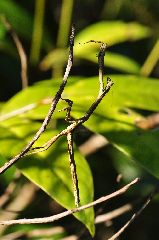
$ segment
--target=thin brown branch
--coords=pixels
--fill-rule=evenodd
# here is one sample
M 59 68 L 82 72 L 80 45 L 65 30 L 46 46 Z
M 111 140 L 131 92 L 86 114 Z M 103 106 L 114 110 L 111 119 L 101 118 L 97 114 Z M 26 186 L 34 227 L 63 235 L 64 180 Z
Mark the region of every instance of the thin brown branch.
M 46 98 L 45 98 L 36 103 L 32 103 L 20 108 L 13 111 L 7 113 L 0 116 L 0 122 L 7 120 L 21 114 L 23 114 L 36 108 L 41 105 L 48 104 L 50 104 L 52 100 L 52 98 L 48 98 L 50 97 Z
M 18 36 L 9 22 L 4 16 L 1 16 L 1 18 L 6 28 L 12 37 L 15 44 L 20 58 L 21 64 L 21 74 L 22 86 L 23 90 L 25 88 L 27 88 L 28 84 L 27 67 L 27 57 L 24 49 L 20 40 Z
M 101 43 L 100 50 L 98 56 L 99 73 L 99 82 L 100 86 L 99 97 L 102 93 L 104 88 L 103 78 L 104 66 L 104 59 L 106 47 L 106 45 L 104 42 L 102 45 Z
M 136 179 L 131 182 L 120 189 L 108 195 L 102 197 L 92 202 L 74 209 L 70 210 L 68 210 L 59 214 L 58 214 L 51 216 L 42 218 L 26 219 L 11 220 L 5 221 L 0 221 L 0 225 L 6 225 L 23 224 L 30 224 L 37 223 L 41 224 L 42 223 L 46 223 L 53 222 L 65 217 L 74 213 L 82 211 L 88 208 L 92 207 L 96 205 L 107 201 L 120 195 L 125 193 L 132 185 L 136 184 L 139 180 L 137 177 Z
M 155 190 L 154 192 L 149 195 L 145 202 L 139 210 L 135 213 L 134 213 L 128 222 L 115 234 L 110 238 L 107 240 L 114 240 L 118 238 L 129 226 L 142 212 L 148 205 L 151 201 L 156 192 Z
M 132 210 L 133 208 L 132 204 L 127 204 L 123 206 L 112 211 L 105 214 L 100 215 L 95 218 L 95 224 L 98 224 L 104 222 L 109 221 L 117 217 L 126 213 L 127 212 Z
M 45 151 L 46 150 L 59 138 L 64 135 L 66 135 L 70 132 L 71 132 L 78 126 L 82 124 L 88 120 L 89 118 L 93 113 L 103 98 L 110 90 L 113 84 L 112 80 L 109 78 L 107 78 L 107 85 L 104 89 L 102 93 L 91 106 L 82 118 L 75 120 L 72 121 L 72 125 L 71 123 L 67 128 L 63 130 L 47 142 L 43 145 L 43 146 L 30 149 L 34 151 L 32 151 L 27 154 L 28 155 L 34 154 Z
M 72 135 L 73 133 L 71 132 L 67 134 L 68 149 L 69 159 L 70 166 L 72 179 L 73 184 L 73 188 L 75 201 L 75 206 L 78 207 L 79 207 L 79 205 L 80 199 L 79 194 L 78 179 L 76 169 L 76 165 L 74 157 L 73 140 L 73 135 Z
M 153 114 L 152 114 L 148 116 L 143 119 L 140 119 L 136 121 L 136 125 L 140 128 L 144 129 L 145 130 L 153 129 L 159 126 L 159 113 L 155 113 Z
M 68 104 L 68 108 L 65 108 L 66 111 L 67 109 L 66 120 L 67 121 L 73 124 L 71 124 L 65 129 L 59 133 L 42 146 L 40 147 L 32 148 L 30 152 L 27 155 L 35 154 L 46 150 L 60 137 L 64 135 L 66 135 L 71 132 L 78 126 L 82 124 L 88 120 L 104 97 L 109 91 L 113 84 L 112 80 L 108 77 L 107 78 L 107 83 L 106 87 L 104 87 L 103 78 L 103 72 L 104 60 L 104 56 L 106 48 L 106 44 L 102 43 L 101 47 L 100 48 L 98 57 L 99 65 L 99 69 L 102 69 L 101 71 L 101 75 L 99 77 L 99 84 L 100 82 L 99 92 L 98 96 L 96 100 L 90 107 L 83 117 L 82 117 L 79 119 L 73 120 L 75 119 L 71 118 L 70 113 L 73 102 L 71 100 L 67 99 L 62 99 L 65 100 Z
M 82 154 L 82 155 L 87 156 L 96 152 L 103 147 L 107 146 L 109 143 L 109 141 L 102 135 L 94 133 L 91 137 L 79 146 L 79 149 Z
M 28 184 L 24 184 L 21 188 L 19 194 L 17 194 L 15 198 L 9 203 L 5 209 L 6 211 L 1 212 L 0 216 L 0 220 L 10 219 L 10 221 L 18 216 L 19 211 L 21 211 L 27 206 L 28 206 L 33 199 L 37 190 L 37 187 L 31 183 L 26 183 Z M 0 233 L 2 233 L 6 228 L 6 226 L 0 226 Z
M 63 79 L 62 83 L 61 83 L 60 87 L 52 101 L 50 108 L 42 124 L 42 125 L 33 138 L 23 150 L 17 155 L 8 162 L 3 165 L 0 169 L 0 174 L 1 174 L 14 164 L 26 154 L 37 140 L 40 136 L 45 130 L 50 121 L 52 116 L 61 97 L 61 95 L 66 85 L 69 74 L 70 71 L 73 63 L 73 52 L 74 40 L 75 30 L 74 26 L 72 26 L 72 30 L 70 38 L 70 49 L 69 53 L 68 62 L 65 73 Z

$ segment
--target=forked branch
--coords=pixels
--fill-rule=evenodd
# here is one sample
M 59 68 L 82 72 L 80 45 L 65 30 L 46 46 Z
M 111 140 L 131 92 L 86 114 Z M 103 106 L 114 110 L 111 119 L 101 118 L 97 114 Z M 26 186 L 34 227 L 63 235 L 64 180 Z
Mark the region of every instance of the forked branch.
M 65 217 L 74 213 L 82 211 L 88 208 L 92 207 L 96 205 L 107 201 L 120 195 L 125 193 L 131 186 L 137 183 L 138 183 L 139 179 L 137 178 L 131 182 L 120 189 L 108 195 L 102 197 L 98 199 L 93 202 L 87 204 L 74 209 L 68 210 L 59 214 L 58 214 L 51 216 L 42 218 L 26 219 L 11 220 L 5 221 L 0 221 L 0 225 L 6 225 L 23 224 L 28 224 L 39 223 L 37 224 L 53 222 Z

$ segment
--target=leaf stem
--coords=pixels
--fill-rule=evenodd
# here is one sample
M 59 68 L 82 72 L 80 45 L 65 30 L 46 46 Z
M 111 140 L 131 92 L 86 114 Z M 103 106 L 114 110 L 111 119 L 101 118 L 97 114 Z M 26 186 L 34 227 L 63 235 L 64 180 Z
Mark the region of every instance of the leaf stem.
M 35 5 L 34 25 L 33 27 L 32 42 L 31 47 L 30 60 L 32 64 L 34 64 L 38 63 L 40 55 L 41 44 L 42 40 L 43 28 L 43 24 L 45 8 L 45 0 L 36 0 Z
M 63 48 L 67 47 L 67 44 L 68 38 L 71 22 L 73 6 L 73 0 L 63 0 L 62 4 L 60 20 L 58 35 L 57 40 L 57 47 Z
M 159 41 L 158 39 L 154 46 L 147 58 L 142 67 L 140 72 L 142 76 L 143 75 L 147 77 L 149 76 L 157 63 L 159 59 Z

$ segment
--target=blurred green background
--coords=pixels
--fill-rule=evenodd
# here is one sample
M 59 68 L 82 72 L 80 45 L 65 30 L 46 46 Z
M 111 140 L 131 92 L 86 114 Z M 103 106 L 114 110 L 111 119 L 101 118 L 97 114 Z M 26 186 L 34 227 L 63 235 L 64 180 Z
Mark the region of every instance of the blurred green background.
M 5 16 L 18 36 L 25 50 L 28 62 L 28 89 L 22 89 L 21 66 L 19 55 L 11 35 L 7 30 L 2 20 L 0 23 L 0 102 L 1 113 L 0 124 L 1 161 L 5 161 L 21 150 L 25 144 L 39 127 L 49 107 L 44 106 L 20 116 L 5 120 L 2 119 L 7 113 L 20 108 L 26 105 L 54 95 L 63 76 L 67 60 L 71 24 L 75 22 L 76 30 L 74 53 L 74 63 L 68 88 L 65 94 L 75 101 L 73 113 L 76 118 L 87 110 L 97 93 L 97 87 L 96 83 L 98 72 L 97 57 L 99 44 L 83 44 L 90 40 L 104 41 L 109 45 L 105 58 L 105 74 L 111 77 L 115 84 L 110 95 L 102 103 L 92 120 L 75 132 L 74 140 L 77 146 L 81 146 L 91 136 L 95 133 L 99 133 L 111 142 L 100 149 L 95 150 L 84 157 L 85 153 L 76 152 L 79 163 L 79 169 L 85 166 L 87 172 L 79 176 L 84 182 L 88 180 L 88 184 L 81 185 L 83 196 L 85 192 L 84 185 L 87 190 L 91 188 L 90 194 L 85 201 L 91 201 L 94 195 L 95 199 L 113 191 L 122 185 L 116 181 L 117 174 L 122 174 L 122 184 L 126 183 L 136 177 L 141 177 L 142 181 L 130 192 L 113 201 L 95 208 L 95 215 L 103 214 L 127 203 L 132 202 L 138 206 L 145 196 L 158 185 L 159 170 L 158 157 L 158 140 L 159 134 L 157 128 L 144 130 L 136 125 L 136 120 L 140 118 L 144 119 L 148 116 L 159 111 L 158 81 L 159 71 L 159 2 L 154 0 L 65 0 L 61 1 L 43 0 L 0 0 L 0 13 L 1 17 Z M 12 190 L 8 200 L 3 205 L 0 219 L 21 217 L 39 217 L 51 215 L 62 211 L 63 207 L 68 208 L 72 207 L 69 192 L 67 200 L 63 200 L 64 186 L 59 184 L 59 191 L 49 188 L 49 184 L 58 187 L 54 180 L 47 181 L 39 179 L 42 175 L 41 167 L 49 174 L 50 178 L 55 177 L 60 167 L 65 166 L 64 141 L 56 145 L 53 150 L 58 160 L 54 167 L 58 169 L 53 175 L 49 171 L 49 162 L 52 152 L 39 156 L 40 160 L 34 167 L 35 158 L 28 159 L 29 167 L 24 163 L 17 165 L 23 175 L 18 175 L 19 171 L 14 169 L 2 176 L 0 185 L 2 197 L 6 187 L 16 181 L 16 187 Z M 35 225 L 29 226 L 15 226 L 1 230 L 2 240 L 5 235 L 10 239 L 64 239 L 69 236 L 75 236 L 71 239 L 92 239 L 90 234 L 83 225 L 72 216 L 53 224 L 40 226 Z M 144 240 L 155 239 L 159 238 L 157 210 L 159 206 L 157 197 L 140 217 L 123 233 L 120 239 L 137 239 Z M 93 239 L 107 239 L 117 231 L 131 216 L 132 212 L 109 221 L 96 225 L 96 232 Z M 27 178 L 44 190 L 44 192 L 38 188 L 24 189 L 24 192 L 32 191 L 30 198 L 19 211 L 17 202 L 14 216 L 4 214 L 21 193 L 21 189 L 29 185 Z M 64 113 L 55 113 L 55 119 L 51 123 L 48 130 L 39 144 L 41 144 L 66 125 L 64 121 Z M 53 230 L 47 237 L 44 231 L 37 236 L 33 234 L 35 230 L 47 228 Z M 91 233 L 93 228 L 87 219 L 82 221 L 82 216 L 78 216 Z M 67 182 L 68 175 L 64 176 L 67 167 L 61 170 L 62 182 Z M 85 216 L 93 218 L 92 212 Z M 85 180 L 85 178 L 89 172 L 90 178 Z M 71 189 L 71 180 L 67 184 Z M 61 103 L 58 109 L 62 108 L 63 104 Z M 46 165 L 42 160 L 48 161 Z M 94 183 L 93 189 L 92 176 Z

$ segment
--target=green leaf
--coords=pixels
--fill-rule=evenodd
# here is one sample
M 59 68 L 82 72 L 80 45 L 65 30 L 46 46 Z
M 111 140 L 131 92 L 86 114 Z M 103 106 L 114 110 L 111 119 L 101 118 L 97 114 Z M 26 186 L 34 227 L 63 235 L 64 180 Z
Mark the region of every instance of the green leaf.
M 112 45 L 127 41 L 134 41 L 142 39 L 149 36 L 151 32 L 149 28 L 138 23 L 133 22 L 129 23 L 125 23 L 121 21 L 103 21 L 105 22 L 100 22 L 89 26 L 77 34 L 75 38 L 74 55 L 74 59 L 79 58 L 86 59 L 93 62 L 97 63 L 96 52 L 99 48 L 99 44 L 92 43 L 84 44 L 86 42 L 90 40 L 102 41 L 108 44 L 108 47 Z M 139 68 L 138 64 L 134 61 L 125 56 L 113 53 L 107 53 L 107 60 L 105 61 L 105 65 L 116 69 L 124 72 L 133 73 L 139 73 Z M 57 50 L 50 51 L 48 55 L 45 56 L 40 65 L 43 70 L 47 70 L 58 64 L 63 66 L 67 59 L 67 53 L 66 49 L 55 49 Z
M 26 177 L 36 184 L 52 198 L 54 199 L 65 208 L 70 209 L 75 207 L 74 200 L 72 180 L 69 166 L 69 162 L 67 150 L 67 142 L 65 137 L 56 142 L 47 152 L 40 153 L 35 156 L 29 156 L 22 159 L 16 165 Z M 21 151 L 22 149 L 40 127 L 41 125 L 40 123 L 28 121 L 24 121 L 24 120 L 20 122 L 19 118 L 14 118 L 16 119 L 11 119 L 3 123 L 3 127 L 0 125 L 0 140 L 1 152 L 5 156 L 9 158 Z M 78 178 L 79 184 L 81 205 L 88 203 L 93 201 L 93 181 L 91 172 L 88 165 L 86 161 L 78 151 L 75 147 L 75 158 Z M 94 212 L 92 208 L 86 210 L 79 213 L 74 214 L 77 219 L 84 223 L 92 235 L 94 235 Z M 35 146 L 40 146 L 43 144 L 53 136 L 57 134 L 57 130 L 47 130 L 41 137 L 37 142 Z
M 112 75 L 111 77 L 114 83 L 111 91 L 103 100 L 99 105 L 94 114 L 85 124 L 90 130 L 101 134 L 107 138 L 113 145 L 125 154 L 131 159 L 142 165 L 145 169 L 155 176 L 159 178 L 159 165 L 158 161 L 159 155 L 158 148 L 159 130 L 150 130 L 145 131 L 136 127 L 135 122 L 138 117 L 142 117 L 141 115 L 134 112 L 131 108 L 154 111 L 159 111 L 159 94 L 158 96 L 159 82 L 155 79 L 148 79 L 137 76 L 127 76 L 119 75 L 121 76 Z M 78 116 L 84 112 L 90 103 L 90 91 L 95 94 L 97 87 L 98 78 L 91 78 L 80 81 L 74 84 L 74 91 L 69 90 L 67 93 L 72 100 L 79 99 L 74 105 L 74 115 Z M 83 90 L 83 94 L 81 94 L 82 88 Z
M 106 67 L 110 67 L 114 69 L 116 69 L 123 72 L 136 74 L 139 73 L 140 68 L 139 64 L 135 61 L 131 59 L 130 58 L 123 55 L 110 52 L 106 52 L 105 65 Z M 82 55 L 81 58 L 91 61 L 95 63 L 97 63 L 97 56 L 96 52 L 91 52 L 88 54 Z
M 51 100 L 54 96 L 58 89 L 60 84 L 61 84 L 62 79 L 57 79 L 59 80 L 52 79 L 54 80 L 48 80 L 42 81 L 26 89 L 21 91 L 14 96 L 8 101 L 6 102 L 0 110 L 0 122 L 4 121 L 3 120 L 3 119 L 8 118 L 8 114 L 12 116 L 13 115 L 22 117 L 26 117 L 34 119 L 44 119 L 44 118 L 48 111 L 50 104 L 45 104 L 41 103 L 41 100 L 47 99 L 49 98 L 51 102 Z M 59 116 L 57 117 L 65 116 L 65 112 L 63 111 L 59 113 L 58 110 L 62 109 L 62 108 L 67 106 L 65 102 L 64 101 L 60 101 L 60 103 L 55 111 L 55 117 Z M 69 79 L 68 86 L 81 79 L 80 77 L 74 77 Z M 32 109 L 32 105 L 34 110 L 24 111 L 26 107 L 30 109 Z M 38 103 L 38 106 L 34 108 L 34 106 L 32 104 Z M 13 112 L 16 111 L 18 112 Z
M 18 153 L 22 148 L 24 144 L 21 138 L 18 136 L 16 134 L 12 128 L 9 129 L 7 126 L 0 125 L 0 146 L 1 146 L 0 150 L 0 154 L 5 157 L 9 157 L 13 155 Z
M 153 175 L 159 178 L 159 163 L 158 161 L 159 157 L 158 146 L 159 132 L 158 130 L 154 131 L 144 131 L 134 126 L 127 123 L 120 123 L 119 121 L 113 122 L 115 121 L 110 122 L 107 118 L 94 116 L 95 117 L 87 122 L 86 125 L 88 127 L 93 131 L 97 132 L 101 134 L 107 138 L 115 147 L 128 156 L 129 159 L 134 160 L 141 165 L 149 172 Z
M 137 128 L 135 124 L 136 118 L 143 117 L 132 109 L 137 109 L 153 111 L 159 111 L 159 94 L 158 96 L 159 82 L 155 79 L 150 79 L 138 76 L 122 75 L 114 75 L 110 76 L 114 83 L 110 92 L 102 101 L 90 119 L 86 124 L 93 131 L 99 132 L 105 136 L 119 149 L 129 156 L 129 158 L 134 159 L 145 167 L 149 171 L 153 174 L 158 177 L 158 168 L 156 168 L 158 155 L 157 149 L 158 137 L 158 131 L 144 131 Z M 72 110 L 72 115 L 80 118 L 96 98 L 98 89 L 98 77 L 84 79 L 74 78 L 64 91 L 65 97 L 72 99 L 74 102 Z M 46 94 L 47 97 L 50 88 L 53 93 L 57 87 L 57 82 L 46 81 L 38 84 L 33 87 L 28 88 L 25 93 L 27 92 L 31 95 L 26 95 L 24 100 L 32 101 L 32 97 L 34 99 L 42 97 Z M 22 93 L 20 93 L 16 96 L 7 104 L 3 108 L 5 111 L 10 105 L 10 109 L 16 103 L 14 107 L 17 107 L 18 101 L 20 105 L 22 101 Z M 54 117 L 61 118 L 65 118 L 65 112 L 62 116 L 57 112 Z M 39 93 L 43 90 L 43 94 Z M 33 110 L 31 114 L 35 114 Z M 36 93 L 36 96 L 33 94 Z
M 150 36 L 150 29 L 140 24 L 135 22 L 125 23 L 121 21 L 112 21 L 106 22 L 108 21 L 104 21 L 102 22 L 96 23 L 86 28 L 79 33 L 77 35 L 75 39 L 75 45 L 74 52 L 75 56 L 79 56 L 87 54 L 93 50 L 93 49 L 97 49 L 99 46 L 99 44 L 92 43 L 86 44 L 82 44 L 90 40 L 102 41 L 108 44 L 108 46 L 112 46 L 112 45 L 127 41 L 134 41 Z
M 38 154 L 38 157 L 29 157 L 20 162 L 18 166 L 26 177 L 36 184 L 54 199 L 60 204 L 66 208 L 70 209 L 75 207 L 74 201 L 72 180 L 70 172 L 67 150 L 67 146 L 65 138 L 59 140 L 56 144 L 54 144 L 51 150 L 49 150 L 42 154 Z M 93 200 L 93 182 L 91 172 L 87 163 L 80 153 L 75 148 L 75 157 L 80 193 L 81 205 L 85 204 Z M 85 210 L 79 213 L 74 214 L 76 218 L 83 222 L 87 227 L 92 235 L 94 234 L 94 217 L 93 208 Z M 54 134 L 58 133 L 54 131 Z M 50 138 L 52 135 L 51 131 Z

